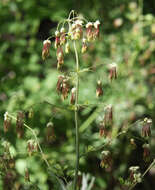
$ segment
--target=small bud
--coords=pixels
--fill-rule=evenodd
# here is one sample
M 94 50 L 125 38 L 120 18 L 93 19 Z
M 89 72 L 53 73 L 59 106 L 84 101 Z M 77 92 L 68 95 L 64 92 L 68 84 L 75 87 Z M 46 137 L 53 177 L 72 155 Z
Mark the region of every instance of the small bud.
M 67 55 L 70 51 L 70 47 L 68 41 L 65 46 L 65 52 Z
M 23 127 L 24 125 L 24 119 L 25 115 L 24 114 L 22 111 L 19 111 L 17 115 L 16 128 L 17 134 L 20 139 L 23 135 L 24 131 Z
M 110 65 L 109 68 L 109 78 L 111 82 L 112 80 L 113 79 L 117 79 L 117 67 L 115 63 L 114 63 Z
M 8 112 L 5 112 L 4 117 L 4 125 L 3 123 L 4 128 L 4 132 L 7 132 L 9 130 L 11 123 L 11 119 L 8 114 Z
M 142 128 L 142 135 L 143 137 L 147 137 L 151 136 L 151 128 L 152 120 L 147 118 L 145 118 L 144 121 Z
M 45 40 L 43 43 L 42 56 L 43 61 L 44 60 L 49 56 L 49 52 L 51 44 L 51 41 L 49 40 Z
M 57 49 L 59 47 L 60 43 L 60 33 L 61 32 L 57 31 L 55 33 L 55 49 Z
M 56 137 L 54 131 L 54 127 L 52 122 L 48 122 L 50 123 L 47 123 L 46 130 L 46 139 L 48 143 L 52 143 L 55 139 Z
M 101 159 L 100 166 L 103 168 L 111 170 L 112 163 L 112 159 L 110 151 L 102 151 L 101 154 Z
M 76 94 L 76 88 L 74 87 L 73 89 L 72 87 L 71 94 L 70 104 L 75 104 Z
M 150 160 L 150 148 L 149 144 L 145 144 L 147 143 L 143 144 L 143 151 L 144 149 L 143 154 L 143 158 L 145 162 L 149 162 Z
M 83 37 L 82 50 L 81 48 L 81 53 L 85 53 L 86 52 L 88 47 L 86 41 L 85 37 L 84 39 Z
M 96 96 L 98 97 L 103 95 L 102 82 L 99 80 L 98 79 L 96 91 Z

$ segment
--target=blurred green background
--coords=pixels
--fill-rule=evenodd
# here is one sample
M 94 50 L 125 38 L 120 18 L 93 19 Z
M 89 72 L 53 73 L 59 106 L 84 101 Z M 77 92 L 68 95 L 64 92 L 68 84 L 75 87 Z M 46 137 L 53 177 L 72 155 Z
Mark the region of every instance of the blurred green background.
M 101 150 L 88 153 L 86 157 L 82 157 L 80 161 L 80 169 L 81 173 L 88 173 L 95 178 L 93 190 L 109 189 L 120 189 L 118 179 L 120 177 L 127 178 L 128 174 L 128 168 L 132 165 L 140 165 L 142 173 L 146 168 L 150 164 L 143 161 L 143 151 L 142 147 L 143 141 L 136 139 L 137 149 L 133 150 L 130 145 L 130 138 L 140 137 L 140 125 L 137 121 L 142 121 L 145 117 L 152 118 L 153 122 L 152 129 L 152 137 L 149 141 L 151 148 L 151 157 L 153 158 L 155 154 L 155 133 L 153 129 L 155 121 L 155 22 L 155 0 L 144 1 L 142 0 L 137 1 L 123 0 L 84 0 L 63 0 L 0 0 L 0 127 L 0 154 L 3 155 L 4 151 L 4 141 L 10 142 L 10 150 L 11 154 L 15 160 L 15 167 L 13 171 L 15 175 L 11 189 L 30 189 L 30 185 L 24 181 L 24 173 L 26 166 L 29 170 L 30 178 L 33 184 L 37 184 L 40 189 L 45 190 L 50 190 L 57 189 L 54 185 L 50 176 L 47 172 L 47 168 L 40 156 L 36 155 L 29 157 L 26 150 L 27 141 L 33 137 L 31 133 L 26 130 L 23 139 L 17 139 L 15 122 L 12 123 L 9 133 L 4 133 L 3 128 L 3 116 L 6 111 L 15 116 L 19 110 L 28 111 L 32 109 L 34 113 L 34 117 L 25 121 L 32 128 L 36 130 L 41 145 L 54 171 L 60 178 L 69 182 L 73 177 L 75 157 L 75 151 L 74 112 L 68 108 L 69 98 L 63 102 L 60 97 L 56 92 L 56 84 L 59 73 L 56 68 L 57 63 L 53 40 L 50 52 L 50 58 L 44 62 L 41 57 L 42 45 L 43 41 L 53 34 L 59 21 L 68 17 L 69 12 L 74 9 L 88 20 L 93 22 L 99 19 L 101 23 L 100 30 L 100 40 L 90 44 L 88 52 L 80 57 L 80 69 L 94 66 L 93 72 L 85 72 L 80 75 L 80 94 L 79 98 L 80 104 L 89 104 L 86 108 L 80 109 L 79 117 L 80 131 L 80 154 L 84 153 L 95 147 L 101 146 L 107 139 L 99 138 L 99 123 L 105 115 L 101 109 L 97 114 L 93 114 L 102 101 L 103 107 L 111 103 L 114 110 L 114 123 L 112 133 L 116 134 L 127 127 L 132 125 L 132 129 L 126 134 L 113 141 L 114 142 L 107 148 L 111 150 L 114 161 L 112 171 L 108 172 L 100 167 Z M 155 180 L 155 172 L 153 169 L 146 176 L 143 182 L 135 187 L 139 189 L 151 190 Z M 108 72 L 107 65 L 114 62 L 118 65 L 118 79 L 110 84 L 108 78 Z M 46 126 L 49 121 L 53 122 L 56 140 L 49 144 L 46 140 Z M 75 63 L 74 53 L 65 56 L 64 67 L 66 71 L 73 70 Z M 102 79 L 104 95 L 98 99 L 96 97 L 96 83 L 98 79 Z M 0 189 L 7 189 L 4 185 L 3 174 L 0 177 Z

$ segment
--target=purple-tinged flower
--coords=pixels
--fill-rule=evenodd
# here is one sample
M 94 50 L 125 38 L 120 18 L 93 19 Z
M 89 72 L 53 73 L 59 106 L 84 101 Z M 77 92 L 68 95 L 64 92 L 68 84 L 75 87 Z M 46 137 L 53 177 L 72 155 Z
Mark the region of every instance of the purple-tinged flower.
M 45 40 L 43 43 L 42 56 L 43 61 L 44 60 L 49 56 L 49 52 L 51 44 L 51 41 L 49 40 Z

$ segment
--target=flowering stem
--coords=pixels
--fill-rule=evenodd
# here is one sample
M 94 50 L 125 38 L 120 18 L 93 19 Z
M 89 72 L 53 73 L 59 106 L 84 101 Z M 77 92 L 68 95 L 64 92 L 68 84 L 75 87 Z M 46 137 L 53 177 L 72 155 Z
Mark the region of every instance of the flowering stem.
M 77 50 L 76 46 L 76 42 L 74 41 L 73 43 L 74 47 L 76 62 L 76 91 L 75 106 L 75 120 L 76 136 L 76 163 L 75 170 L 74 185 L 74 190 L 78 189 L 77 188 L 78 171 L 79 169 L 79 133 L 78 118 L 78 103 L 79 87 L 79 62 Z
M 42 158 L 45 162 L 48 168 L 50 168 L 50 166 L 46 158 L 45 157 L 45 156 L 40 145 L 39 141 L 35 132 L 33 129 L 24 123 L 24 125 L 27 129 L 31 131 L 36 141 L 39 148 L 40 152 L 42 156 Z M 13 115 L 8 114 L 8 116 L 16 121 L 17 121 L 16 117 L 12 116 Z

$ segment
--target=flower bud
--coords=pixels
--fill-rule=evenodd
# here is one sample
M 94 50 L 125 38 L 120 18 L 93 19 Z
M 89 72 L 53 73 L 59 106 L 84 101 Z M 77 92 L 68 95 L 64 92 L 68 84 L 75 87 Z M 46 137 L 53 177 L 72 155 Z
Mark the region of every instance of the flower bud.
M 98 97 L 103 95 L 102 83 L 99 79 L 97 82 L 96 95 Z
M 49 52 L 51 44 L 51 41 L 49 40 L 45 40 L 43 43 L 42 56 L 43 61 L 44 60 L 49 56 Z
M 142 128 L 142 135 L 143 137 L 147 137 L 151 136 L 151 128 L 152 120 L 147 118 L 145 118 L 144 121 Z
M 46 139 L 48 143 L 52 143 L 55 139 L 56 137 L 54 131 L 54 127 L 52 122 L 48 122 L 50 123 L 47 123 L 46 130 Z
M 86 52 L 88 47 L 86 41 L 85 37 L 84 39 L 83 37 L 82 50 L 81 48 L 81 53 L 85 53 Z
M 23 136 L 24 130 L 23 128 L 24 124 L 24 118 L 25 116 L 23 112 L 21 111 L 19 111 L 17 115 L 16 127 L 16 131 L 19 138 L 21 138 Z
M 7 132 L 9 130 L 11 123 L 11 119 L 8 114 L 8 112 L 5 112 L 4 117 L 4 125 L 3 123 L 4 128 L 4 132 Z
M 93 26 L 92 22 L 88 22 L 86 25 L 86 34 L 88 42 L 92 41 L 94 36 L 93 35 L 93 30 L 92 26 Z
M 117 68 L 115 67 L 117 67 L 115 63 L 114 63 L 110 65 L 109 68 L 109 78 L 111 82 L 112 80 L 113 79 L 117 79 Z
M 144 149 L 143 154 L 143 158 L 145 162 L 149 162 L 150 160 L 150 148 L 149 144 L 145 144 L 147 143 L 143 144 L 143 151 Z
M 73 89 L 72 87 L 71 94 L 70 104 L 75 104 L 76 94 L 76 88 L 74 87 Z

